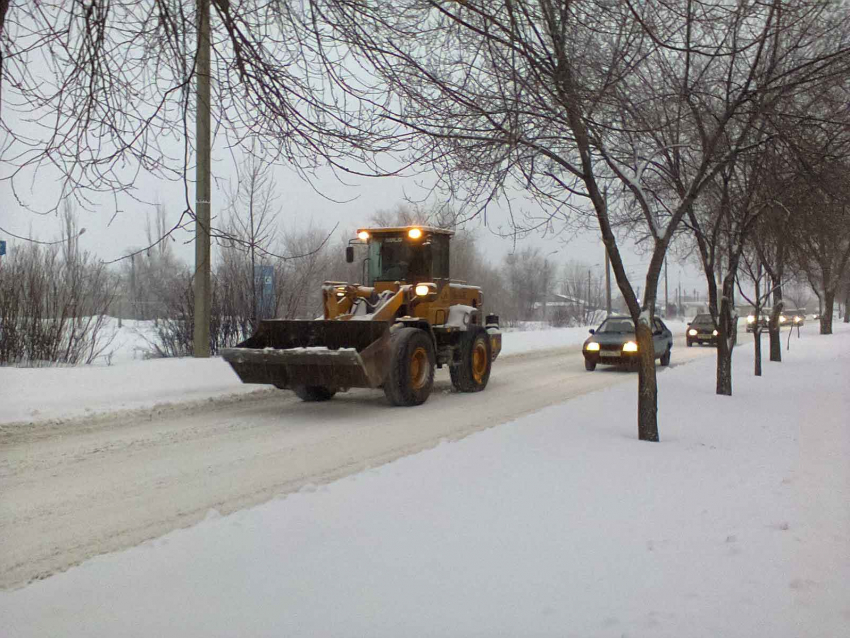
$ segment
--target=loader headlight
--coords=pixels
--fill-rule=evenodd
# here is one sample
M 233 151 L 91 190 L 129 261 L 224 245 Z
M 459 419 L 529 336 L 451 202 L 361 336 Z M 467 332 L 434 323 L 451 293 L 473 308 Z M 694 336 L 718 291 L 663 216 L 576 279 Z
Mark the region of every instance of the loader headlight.
M 636 352 L 638 351 L 638 347 L 637 343 L 632 341 L 629 341 L 624 344 L 623 348 L 623 352 Z
M 418 239 L 422 237 L 422 233 L 421 229 L 415 228 L 409 230 L 408 235 L 411 239 Z
M 420 283 L 415 286 L 414 291 L 417 296 L 425 297 L 432 293 L 436 293 L 436 285 L 433 283 Z
M 594 342 L 590 341 L 592 342 L 588 342 L 586 346 L 586 350 L 589 351 L 595 352 L 600 350 L 600 345 L 598 342 Z
M 783 315 L 782 314 L 779 318 L 779 322 L 781 323 L 785 323 L 786 321 L 786 317 Z
M 747 318 L 747 323 L 750 324 L 754 323 L 755 321 L 755 316 L 753 315 L 749 315 Z
M 794 318 L 794 322 L 797 323 L 798 323 L 802 321 L 802 317 L 798 316 L 795 316 Z
M 368 232 L 366 231 L 359 231 L 357 235 L 360 240 L 364 241 L 368 240 L 370 236 Z
M 713 336 L 718 336 L 718 330 L 714 329 L 716 330 L 712 330 L 714 331 L 712 332 Z
M 688 335 L 692 336 L 696 336 L 698 333 L 696 329 L 689 329 L 688 331 Z

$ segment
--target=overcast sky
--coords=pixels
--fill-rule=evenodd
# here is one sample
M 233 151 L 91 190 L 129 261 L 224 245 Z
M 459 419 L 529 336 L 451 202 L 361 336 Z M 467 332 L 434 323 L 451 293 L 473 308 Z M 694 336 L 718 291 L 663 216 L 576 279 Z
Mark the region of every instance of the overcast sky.
M 286 168 L 277 165 L 274 171 L 279 209 L 277 220 L 280 227 L 304 229 L 310 225 L 328 230 L 339 224 L 334 239 L 345 237 L 358 226 L 368 224 L 370 216 L 378 210 L 391 210 L 408 199 L 419 200 L 424 196 L 421 177 L 395 178 L 357 178 L 344 185 L 330 173 L 316 178 L 311 185 Z M 509 220 L 506 212 L 496 206 L 488 211 L 485 227 L 483 218 L 470 222 L 489 261 L 495 264 L 511 251 L 529 246 L 536 246 L 558 263 L 580 261 L 602 274 L 604 251 L 598 232 L 570 230 L 546 234 L 538 232 L 514 241 L 497 236 L 509 232 Z M 137 202 L 128 196 L 119 197 L 117 209 L 111 197 L 99 196 L 96 210 L 87 210 L 76 204 L 80 226 L 87 230 L 80 240 L 81 247 L 108 261 L 118 258 L 132 248 L 146 245 L 145 218 L 155 219 L 154 205 Z M 11 233 L 46 240 L 58 237 L 61 229 L 60 220 L 56 214 L 39 215 L 29 211 L 18 202 L 7 182 L 0 182 L 0 225 Z M 152 203 L 159 201 L 165 209 L 169 224 L 176 224 L 185 205 L 184 184 L 142 176 L 138 183 L 138 197 Z M 16 183 L 18 197 L 27 205 L 36 210 L 48 209 L 60 193 L 60 184 L 54 179 L 37 176 L 32 184 L 22 181 Z M 227 214 L 227 180 L 235 178 L 231 157 L 219 155 L 215 170 L 217 178 L 213 193 L 212 211 L 220 226 L 222 216 Z M 681 280 L 684 289 L 704 291 L 705 286 L 695 266 L 674 264 L 669 264 L 669 285 L 672 291 Z M 642 284 L 648 258 L 626 249 L 624 259 L 636 287 Z M 179 255 L 188 262 L 194 259 L 193 236 L 191 228 L 175 232 L 173 246 Z M 527 212 L 542 214 L 530 201 L 524 207 Z M 11 248 L 17 243 L 13 238 L 7 237 Z M 190 197 L 194 198 L 194 185 L 190 184 Z M 659 297 L 663 298 L 663 282 Z

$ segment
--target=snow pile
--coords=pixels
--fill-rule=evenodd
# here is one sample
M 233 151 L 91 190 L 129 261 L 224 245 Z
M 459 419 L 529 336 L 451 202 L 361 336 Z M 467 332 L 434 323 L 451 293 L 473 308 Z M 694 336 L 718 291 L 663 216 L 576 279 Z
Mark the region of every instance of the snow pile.
M 99 557 L 67 572 L 0 596 L 0 615 L 7 636 L 332 636 L 556 636 L 749 637 L 844 636 L 850 619 L 850 443 L 846 421 L 850 407 L 850 332 L 843 325 L 832 338 L 806 332 L 778 364 L 765 363 L 765 377 L 751 377 L 752 347 L 735 350 L 735 397 L 715 397 L 713 357 L 659 372 L 661 444 L 637 442 L 635 386 L 625 383 L 340 481 L 224 517 L 213 514 L 203 523 L 124 552 Z

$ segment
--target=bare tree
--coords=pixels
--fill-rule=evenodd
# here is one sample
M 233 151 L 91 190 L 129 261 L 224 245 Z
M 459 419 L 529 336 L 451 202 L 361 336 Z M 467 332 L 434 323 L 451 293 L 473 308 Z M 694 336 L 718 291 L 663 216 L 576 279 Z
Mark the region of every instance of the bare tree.
M 798 207 L 793 222 L 798 232 L 793 234 L 796 260 L 805 272 L 822 306 L 820 318 L 820 334 L 832 334 L 835 299 L 850 264 L 850 207 L 846 204 L 850 189 L 848 194 L 830 202 L 827 198 L 812 197 L 805 206 Z M 846 180 L 846 171 L 838 178 Z
M 556 270 L 555 263 L 547 258 L 539 248 L 526 247 L 521 250 L 508 254 L 502 262 L 502 275 L 505 282 L 507 297 L 502 313 L 509 325 L 521 321 L 546 320 L 546 303 L 548 295 L 554 291 L 556 279 Z
M 258 292 L 258 253 L 261 260 L 267 260 L 270 248 L 275 239 L 274 222 L 279 211 L 277 201 L 279 197 L 272 180 L 271 167 L 260 160 L 254 155 L 248 155 L 237 171 L 237 182 L 235 187 L 231 184 L 229 196 L 230 217 L 225 238 L 221 241 L 232 262 L 237 255 L 247 255 L 248 275 L 247 280 L 250 293 L 248 317 L 259 317 Z
M 9 365 L 89 364 L 104 353 L 114 337 L 107 328 L 106 312 L 114 298 L 116 282 L 104 264 L 96 261 L 90 253 L 80 249 L 78 241 L 81 234 L 73 207 L 67 204 L 63 210 L 61 239 L 50 242 L 24 242 L 10 250 L 0 273 L 0 364 Z
M 522 191 L 547 206 L 552 221 L 579 212 L 594 215 L 619 286 L 635 324 L 640 352 L 638 434 L 641 440 L 658 441 L 657 392 L 651 329 L 658 281 L 666 251 L 684 216 L 704 188 L 743 145 L 765 105 L 842 64 L 846 71 L 847 39 L 834 36 L 834 17 L 821 2 L 719 4 L 696 1 L 557 2 L 534 0 L 444 2 L 435 0 L 381 0 L 373 2 L 318 2 L 324 21 L 332 24 L 345 42 L 357 47 L 383 81 L 386 93 L 399 99 L 384 101 L 387 118 L 411 129 L 420 154 L 416 156 L 439 169 L 445 187 L 468 217 L 485 211 L 499 196 Z M 638 301 L 621 256 L 615 229 L 620 211 L 632 222 L 632 239 L 645 237 L 651 248 L 642 303 Z M 607 187 L 618 202 L 609 209 L 604 193 Z
M 716 176 L 714 182 L 705 189 L 703 197 L 689 211 L 685 225 L 693 236 L 706 280 L 708 292 L 708 309 L 718 329 L 716 381 L 716 394 L 732 395 L 732 353 L 737 341 L 737 314 L 734 309 L 734 295 L 740 262 L 745 250 L 751 243 L 751 236 L 763 216 L 768 215 L 776 208 L 776 202 L 784 188 L 783 181 L 776 171 L 777 167 L 773 146 L 768 142 L 764 129 L 753 131 L 750 150 L 736 155 Z M 750 272 L 752 280 L 758 285 L 762 276 Z
M 566 323 L 577 325 L 590 325 L 596 323 L 602 309 L 606 307 L 606 298 L 605 285 L 601 276 L 593 276 L 591 267 L 586 263 L 574 261 L 570 261 L 563 265 L 561 273 L 561 292 L 565 298 L 566 310 L 565 315 Z
M 58 176 L 57 203 L 73 194 L 84 205 L 96 205 L 102 193 L 124 192 L 145 199 L 134 187 L 141 171 L 172 180 L 185 180 L 193 162 L 192 124 L 193 114 L 192 88 L 196 75 L 196 5 L 180 0 L 99 0 L 72 2 L 42 0 L 38 2 L 4 2 L 0 7 L 0 50 L 2 57 L 0 127 L 6 139 L 0 151 L 5 167 L 2 175 L 25 206 L 28 199 L 20 186 L 35 172 Z M 358 82 L 342 63 L 347 52 L 324 46 L 316 36 L 307 3 L 212 0 L 212 119 L 229 147 L 284 162 L 307 177 L 313 168 L 327 164 L 348 172 L 353 165 L 376 174 L 384 172 L 376 165 L 374 151 L 388 150 L 387 138 L 378 134 L 379 124 L 365 102 Z M 187 193 L 186 214 L 192 217 L 195 208 Z
M 753 250 L 748 250 L 742 256 L 741 271 L 736 282 L 742 297 L 752 306 L 754 315 L 753 331 L 754 343 L 754 376 L 762 376 L 762 366 L 761 343 L 762 324 L 761 319 L 763 306 L 772 293 L 770 286 L 765 283 L 770 281 L 770 277 L 763 268 L 760 256 Z M 740 284 L 741 274 L 753 284 L 753 293 L 748 293 Z

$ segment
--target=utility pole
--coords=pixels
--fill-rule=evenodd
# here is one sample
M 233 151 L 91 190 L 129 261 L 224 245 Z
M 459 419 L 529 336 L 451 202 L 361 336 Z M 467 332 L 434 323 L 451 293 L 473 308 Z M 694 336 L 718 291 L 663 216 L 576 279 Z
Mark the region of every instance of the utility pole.
M 198 20 L 198 46 L 196 60 L 196 149 L 195 254 L 194 293 L 194 330 L 193 353 L 195 358 L 208 358 L 210 354 L 211 292 L 210 259 L 211 144 L 210 139 L 210 45 L 209 0 L 197 0 Z
M 588 322 L 592 322 L 590 315 L 590 303 L 591 281 L 591 271 L 592 270 L 588 269 L 587 292 L 586 306 L 587 310 L 587 318 Z
M 612 311 L 611 283 L 610 260 L 606 246 L 605 253 L 605 265 L 606 273 L 605 271 L 606 281 L 606 316 L 610 316 Z

